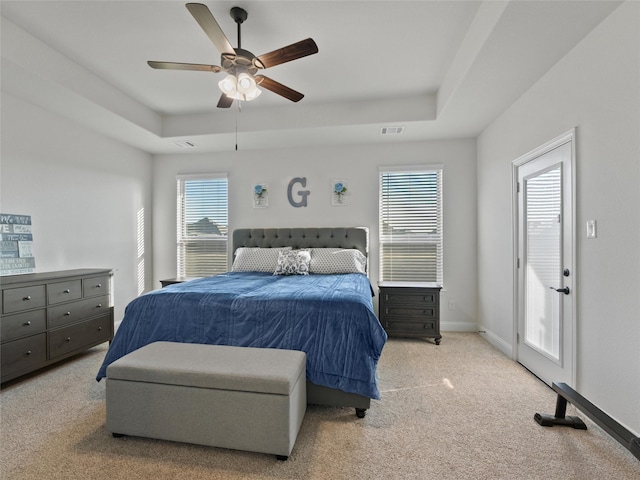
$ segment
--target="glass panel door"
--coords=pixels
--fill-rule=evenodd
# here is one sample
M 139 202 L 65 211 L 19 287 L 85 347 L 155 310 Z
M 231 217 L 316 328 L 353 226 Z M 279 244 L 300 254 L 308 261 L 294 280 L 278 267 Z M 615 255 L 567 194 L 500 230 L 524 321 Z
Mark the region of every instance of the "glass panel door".
M 558 164 L 525 180 L 524 191 L 524 199 L 526 206 L 526 244 L 525 309 L 525 342 L 532 348 L 558 362 L 560 361 L 561 327 L 560 303 L 562 299 L 555 290 L 554 286 L 562 284 L 561 269 L 562 261 L 561 200 L 561 165 Z

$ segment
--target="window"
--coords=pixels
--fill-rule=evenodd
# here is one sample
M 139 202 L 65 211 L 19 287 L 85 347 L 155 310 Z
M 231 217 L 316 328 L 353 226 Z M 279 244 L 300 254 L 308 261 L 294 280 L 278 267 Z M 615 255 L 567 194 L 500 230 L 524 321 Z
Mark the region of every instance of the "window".
M 205 176 L 178 176 L 177 182 L 177 276 L 196 277 L 209 276 L 228 271 L 227 237 L 228 231 L 228 183 L 226 174 L 212 174 Z
M 400 169 L 380 168 L 379 218 L 380 280 L 387 281 L 434 282 L 442 286 L 442 167 L 413 167 Z

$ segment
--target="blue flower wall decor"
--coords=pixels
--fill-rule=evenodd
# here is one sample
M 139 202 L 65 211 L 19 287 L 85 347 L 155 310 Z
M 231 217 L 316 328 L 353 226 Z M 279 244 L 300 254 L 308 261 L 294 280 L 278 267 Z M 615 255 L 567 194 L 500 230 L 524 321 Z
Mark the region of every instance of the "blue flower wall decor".
M 337 206 L 346 205 L 347 201 L 346 197 L 349 193 L 346 180 L 332 180 L 332 205 Z
M 254 208 L 264 208 L 268 207 L 269 203 L 268 198 L 268 188 L 267 184 L 261 183 L 263 184 L 256 184 L 253 189 L 253 204 Z

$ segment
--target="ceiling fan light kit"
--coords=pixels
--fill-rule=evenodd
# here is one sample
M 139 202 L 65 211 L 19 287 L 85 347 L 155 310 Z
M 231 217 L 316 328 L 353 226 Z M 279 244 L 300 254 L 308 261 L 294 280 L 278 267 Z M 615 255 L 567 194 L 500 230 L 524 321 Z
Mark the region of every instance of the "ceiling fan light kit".
M 262 92 L 257 86 L 254 78 L 246 72 L 241 72 L 237 76 L 229 75 L 219 82 L 218 83 L 220 89 L 226 96 L 236 100 L 250 101 L 258 97 Z
M 213 65 L 167 62 L 149 61 L 148 66 L 157 69 L 204 71 L 216 73 L 224 72 L 228 75 L 217 83 L 222 93 L 218 103 L 218 108 L 229 108 L 234 100 L 243 101 L 250 101 L 258 97 L 262 92 L 258 85 L 294 102 L 301 100 L 305 95 L 263 75 L 255 75 L 258 71 L 307 56 L 318 52 L 318 48 L 313 39 L 309 38 L 262 55 L 256 56 L 250 52 L 241 48 L 241 24 L 249 17 L 245 10 L 239 7 L 231 7 L 230 14 L 237 25 L 238 44 L 237 48 L 232 47 L 222 30 L 210 11 L 205 5 L 197 3 L 187 3 L 186 7 L 221 54 L 221 66 Z

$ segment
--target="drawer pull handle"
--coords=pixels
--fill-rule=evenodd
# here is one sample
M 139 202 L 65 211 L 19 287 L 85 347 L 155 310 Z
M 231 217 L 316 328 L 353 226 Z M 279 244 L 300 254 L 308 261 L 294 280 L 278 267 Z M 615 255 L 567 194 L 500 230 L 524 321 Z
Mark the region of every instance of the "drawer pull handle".
M 98 329 L 98 331 L 102 331 L 102 326 L 99 326 Z
M 24 323 L 23 326 L 29 326 L 31 325 L 31 321 L 28 321 Z
M 67 311 L 69 312 L 64 313 L 64 316 L 71 316 L 71 312 Z
M 71 337 L 67 337 L 66 342 L 70 342 L 71 341 Z
M 102 308 L 102 304 L 101 303 L 97 305 L 96 308 Z
M 101 282 L 100 284 L 99 282 L 96 286 L 96 288 L 101 288 L 102 286 Z
M 33 352 L 29 350 L 24 354 L 27 356 L 31 355 L 32 353 Z
M 70 293 L 70 289 L 66 289 L 62 292 L 66 294 Z
M 22 300 L 24 301 L 28 301 L 31 300 L 31 296 L 29 295 L 25 297 L 24 296 Z

